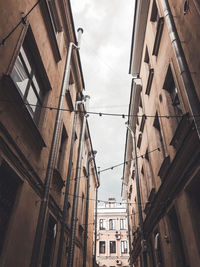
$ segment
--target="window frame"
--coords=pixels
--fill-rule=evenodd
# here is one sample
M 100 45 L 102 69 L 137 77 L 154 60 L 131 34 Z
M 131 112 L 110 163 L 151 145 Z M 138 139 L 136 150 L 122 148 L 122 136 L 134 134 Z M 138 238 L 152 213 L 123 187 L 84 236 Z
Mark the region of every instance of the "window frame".
M 64 162 L 65 164 L 64 160 L 66 156 L 66 151 L 68 140 L 68 135 L 66 129 L 66 128 L 63 123 L 62 131 L 60 139 L 60 141 L 58 155 L 57 164 L 57 168 L 61 174 L 62 174 L 64 167 Z
M 99 230 L 106 230 L 106 220 L 102 218 L 100 218 L 99 221 Z
M 104 241 L 99 241 L 99 254 L 105 254 L 106 252 L 106 242 Z M 104 252 L 102 252 L 103 249 Z M 103 244 L 104 244 L 104 245 L 103 246 Z M 102 250 L 101 251 L 101 249 L 102 249 Z
M 26 36 L 22 44 L 18 55 L 15 61 L 12 71 L 10 75 L 16 87 L 32 118 L 36 124 L 37 126 L 39 123 L 41 109 L 44 98 L 45 92 L 45 88 L 43 84 L 42 85 L 42 80 L 39 73 L 37 69 L 35 60 L 33 59 L 33 55 L 30 48 L 28 46 L 28 42 L 26 38 Z M 14 78 L 14 73 L 18 74 L 18 78 L 20 74 L 19 71 L 19 65 L 21 61 L 21 65 L 22 69 L 20 71 L 22 70 L 26 76 L 28 80 L 23 94 L 22 88 L 17 82 Z M 28 99 L 31 93 L 33 93 L 35 98 L 36 98 L 36 103 L 30 103 L 29 99 Z M 24 78 L 24 80 L 22 82 L 26 80 Z M 35 77 L 35 82 L 34 80 Z
M 121 254 L 127 254 L 128 252 L 128 244 L 127 240 L 121 240 L 120 244 L 121 246 L 120 245 L 121 249 Z
M 179 86 L 177 81 L 175 72 L 172 64 L 170 63 L 168 66 L 164 81 L 162 88 L 169 94 L 171 103 L 169 103 L 172 108 L 173 106 L 173 115 L 176 115 L 183 116 L 184 112 L 184 109 L 182 105 L 182 98 L 180 94 Z M 175 105 L 174 103 L 174 99 L 178 100 L 176 99 L 178 98 L 179 103 Z M 173 91 L 172 87 L 172 84 L 174 84 L 175 94 L 172 95 L 172 89 L 174 94 L 174 89 Z M 177 122 L 179 123 L 182 117 L 176 117 Z M 177 107 L 179 104 L 180 108 Z
M 41 267 L 50 267 L 52 264 L 54 256 L 56 242 L 58 231 L 58 223 L 52 214 L 49 214 L 47 229 L 46 234 L 44 249 L 42 257 Z M 54 235 L 50 237 L 52 238 L 51 247 L 49 248 L 49 252 L 48 265 L 46 265 L 46 262 L 44 262 L 46 254 L 45 256 L 45 254 L 48 249 L 49 243 L 48 241 L 49 237 L 48 235 L 51 230 L 51 236 L 52 234 Z M 53 223 L 54 225 L 54 227 L 50 229 L 49 228 L 51 227 L 50 223 Z
M 116 230 L 116 219 L 110 218 L 109 221 L 109 230 Z
M 109 248 L 110 254 L 116 254 L 116 241 L 110 240 L 109 243 Z M 115 245 L 114 246 L 114 247 L 111 246 Z
M 35 140 L 38 147 L 40 149 L 43 147 L 47 147 L 42 133 L 45 128 L 45 123 L 46 109 L 42 109 L 40 115 L 39 119 L 38 124 L 35 123 L 28 110 L 15 84 L 11 77 L 11 73 L 19 53 L 21 47 L 26 37 L 31 50 L 34 51 L 34 60 L 37 61 L 37 68 L 43 84 L 45 91 L 45 95 L 43 101 L 44 106 L 48 105 L 47 101 L 49 92 L 52 90 L 51 84 L 48 77 L 42 58 L 39 51 L 38 46 L 33 33 L 30 25 L 28 21 L 22 30 L 17 43 L 10 60 L 7 70 L 2 78 L 2 82 L 7 90 L 7 95 L 9 95 L 9 100 L 13 101 L 13 106 L 16 110 L 17 114 L 23 118 L 24 116 L 24 124 L 27 125 L 27 134 Z
M 52 90 L 52 88 L 45 68 L 38 48 L 34 35 L 30 26 L 28 22 L 27 23 L 24 28 L 19 39 L 19 41 L 17 44 L 16 50 L 15 50 L 6 74 L 16 89 L 17 94 L 17 98 L 19 98 L 19 96 L 23 104 L 23 99 L 21 94 L 18 89 L 16 84 L 13 80 L 11 76 L 11 74 L 14 68 L 14 66 L 18 57 L 20 53 L 20 50 L 24 43 L 25 41 L 27 46 L 29 51 L 35 51 L 33 56 L 33 52 L 31 52 L 31 61 L 34 62 L 33 65 L 37 65 L 37 67 L 35 66 L 38 77 L 39 82 L 41 86 L 44 91 L 44 95 L 42 100 L 42 104 L 45 105 L 47 101 L 47 93 Z M 38 118 L 37 124 L 33 119 L 31 120 L 34 121 L 34 125 L 38 128 L 40 124 L 42 118 L 45 111 L 43 108 L 40 113 L 40 118 Z M 27 108 L 26 109 L 31 117 L 32 119 L 31 115 Z
M 120 230 L 127 230 L 127 219 L 125 218 L 120 218 Z M 132 190 L 131 191 L 132 193 Z M 123 226 L 123 227 L 122 228 L 122 226 Z

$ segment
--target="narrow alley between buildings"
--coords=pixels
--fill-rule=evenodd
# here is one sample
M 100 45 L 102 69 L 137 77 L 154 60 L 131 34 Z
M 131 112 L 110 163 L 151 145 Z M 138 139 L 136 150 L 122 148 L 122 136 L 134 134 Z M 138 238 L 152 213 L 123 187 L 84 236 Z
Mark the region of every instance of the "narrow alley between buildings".
M 121 2 L 117 0 L 108 1 L 104 0 L 37 0 L 7 0 L 6 3 L 1 0 L 0 19 L 0 184 L 0 267 L 159 267 L 200 267 L 200 227 L 199 223 L 200 205 L 199 197 L 200 183 L 200 66 L 199 62 L 200 54 L 199 44 L 200 4 L 198 0 L 146 0 Z

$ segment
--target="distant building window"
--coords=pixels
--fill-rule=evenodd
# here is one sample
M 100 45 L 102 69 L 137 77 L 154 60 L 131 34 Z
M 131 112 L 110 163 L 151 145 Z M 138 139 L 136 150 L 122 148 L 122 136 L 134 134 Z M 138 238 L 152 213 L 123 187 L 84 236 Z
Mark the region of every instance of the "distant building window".
M 27 108 L 31 116 L 36 123 L 38 123 L 45 92 L 41 77 L 37 66 L 39 62 L 36 62 L 34 52 L 32 48 L 30 48 L 28 39 L 27 35 L 31 35 L 29 30 L 23 43 L 18 56 L 15 62 L 13 69 L 11 73 L 11 77 L 15 84 L 25 104 L 29 104 Z
M 120 218 L 120 229 L 123 230 L 127 229 L 127 222 L 126 218 L 122 218 L 121 220 Z
M 116 253 L 116 241 L 110 241 L 110 253 Z
M 109 230 L 115 230 L 116 228 L 116 220 L 114 219 L 109 219 Z
M 99 230 L 105 230 L 106 228 L 106 220 L 104 219 L 100 219 L 99 222 Z
M 106 244 L 105 246 L 105 241 L 100 241 L 99 244 L 99 253 L 101 254 L 105 254 L 105 248 Z
M 121 241 L 121 253 L 123 254 L 128 253 L 128 249 L 127 242 L 125 239 L 125 241 Z

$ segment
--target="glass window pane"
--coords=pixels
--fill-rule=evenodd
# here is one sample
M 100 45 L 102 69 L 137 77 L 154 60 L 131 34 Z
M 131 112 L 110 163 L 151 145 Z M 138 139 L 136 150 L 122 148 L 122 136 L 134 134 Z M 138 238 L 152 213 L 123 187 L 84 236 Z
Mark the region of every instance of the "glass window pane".
M 43 96 L 43 92 L 40 87 L 38 81 L 37 77 L 34 75 L 33 76 L 32 81 L 34 85 L 40 99 L 41 100 Z
M 36 109 L 36 106 L 34 106 L 38 104 L 38 100 L 36 95 L 34 91 L 32 86 L 31 85 L 27 96 L 27 101 L 29 104 L 33 104 L 30 106 L 30 108 L 32 111 L 34 113 Z
M 23 47 L 21 47 L 20 52 L 26 66 L 28 73 L 31 73 L 32 69 L 32 68 L 29 62 L 31 60 L 29 60 Z
M 27 75 L 22 62 L 18 56 L 13 69 L 11 75 L 11 77 L 20 90 L 20 91 L 22 94 L 22 96 L 24 96 L 29 80 L 28 76 Z

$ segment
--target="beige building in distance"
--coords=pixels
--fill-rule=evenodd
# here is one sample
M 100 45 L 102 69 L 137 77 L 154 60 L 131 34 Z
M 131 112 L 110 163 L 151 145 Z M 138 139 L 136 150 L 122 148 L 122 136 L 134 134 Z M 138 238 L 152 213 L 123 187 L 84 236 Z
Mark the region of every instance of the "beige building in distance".
M 127 216 L 125 203 L 120 204 L 116 203 L 116 198 L 109 198 L 107 203 L 98 205 L 97 212 L 97 253 L 96 251 L 97 258 L 97 262 L 99 266 L 105 266 L 109 267 L 120 266 L 129 267 L 128 258 L 129 260 L 128 239 Z

